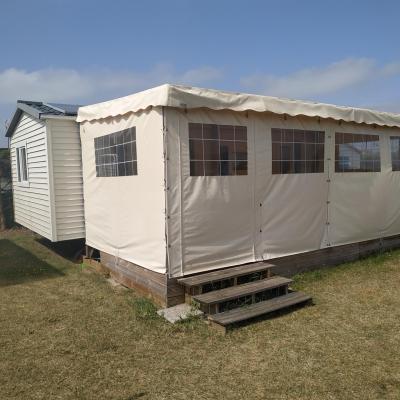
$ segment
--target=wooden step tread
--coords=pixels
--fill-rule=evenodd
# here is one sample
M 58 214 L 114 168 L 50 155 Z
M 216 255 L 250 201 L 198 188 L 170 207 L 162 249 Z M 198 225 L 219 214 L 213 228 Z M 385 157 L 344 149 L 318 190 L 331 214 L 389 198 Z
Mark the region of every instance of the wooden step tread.
M 224 312 L 207 316 L 209 320 L 224 326 L 234 323 L 243 321 L 248 319 L 253 318 L 276 311 L 311 300 L 311 296 L 301 292 L 291 292 L 291 293 L 268 300 Z
M 268 270 L 276 265 L 262 262 L 258 263 L 241 265 L 236 267 L 227 268 L 222 270 L 214 271 L 200 274 L 184 278 L 180 278 L 176 281 L 181 284 L 188 287 L 199 286 L 208 283 L 227 279 L 245 275 L 263 271 Z
M 293 281 L 290 279 L 278 276 L 273 277 L 268 279 L 264 279 L 244 284 L 233 286 L 223 289 L 213 291 L 202 294 L 196 295 L 192 297 L 194 300 L 202 304 L 206 304 L 210 305 L 238 298 L 243 296 L 250 295 L 266 290 L 288 285 Z

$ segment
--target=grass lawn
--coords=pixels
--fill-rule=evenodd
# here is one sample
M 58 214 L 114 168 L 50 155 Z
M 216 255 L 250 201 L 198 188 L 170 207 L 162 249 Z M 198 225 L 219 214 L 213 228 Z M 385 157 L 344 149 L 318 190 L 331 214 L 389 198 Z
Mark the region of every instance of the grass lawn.
M 31 233 L 16 230 L 0 234 L 0 399 L 113 399 L 122 400 L 145 399 L 274 399 L 316 400 L 327 399 L 400 399 L 400 250 L 335 268 L 304 274 L 296 278 L 295 287 L 312 295 L 315 304 L 275 318 L 260 320 L 222 336 L 211 330 L 199 320 L 172 325 L 157 317 L 152 306 L 129 290 L 114 288 L 101 276 L 60 256 L 45 246 Z

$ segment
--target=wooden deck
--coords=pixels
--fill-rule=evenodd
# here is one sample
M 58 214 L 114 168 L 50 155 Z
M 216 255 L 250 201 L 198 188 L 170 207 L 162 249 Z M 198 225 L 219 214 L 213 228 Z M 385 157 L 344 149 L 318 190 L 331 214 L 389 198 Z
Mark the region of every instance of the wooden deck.
M 199 286 L 203 285 L 207 283 L 229 279 L 234 277 L 238 277 L 268 270 L 274 267 L 275 265 L 268 263 L 260 262 L 255 263 L 242 265 L 209 272 L 183 278 L 178 278 L 178 283 L 187 287 Z
M 310 301 L 312 297 L 301 292 L 293 292 L 285 295 L 261 302 L 220 313 L 209 315 L 208 318 L 212 323 L 215 323 L 223 327 L 264 315 Z
M 230 300 L 244 296 L 248 296 L 263 291 L 275 288 L 284 286 L 285 287 L 289 285 L 293 280 L 286 278 L 277 276 L 279 277 L 273 277 L 269 279 L 265 279 L 252 282 L 246 284 L 238 285 L 223 289 L 213 291 L 199 295 L 193 296 L 193 300 L 194 300 L 200 303 L 210 305 Z
M 100 256 L 101 268 L 96 268 L 102 273 L 109 273 L 117 281 L 126 286 L 139 290 L 143 295 L 151 297 L 156 303 L 164 307 L 169 307 L 186 301 L 190 302 L 194 298 L 205 301 L 220 296 L 220 300 L 228 296 L 231 302 L 233 292 L 239 297 L 243 294 L 242 289 L 231 289 L 229 288 L 252 283 L 257 287 L 265 283 L 253 283 L 264 280 L 270 279 L 272 275 L 277 274 L 287 277 L 309 270 L 332 266 L 344 262 L 353 261 L 371 254 L 400 247 L 400 235 L 380 238 L 357 243 L 335 246 L 318 250 L 272 259 L 267 262 L 258 262 L 245 264 L 179 278 L 172 278 L 165 274 L 156 273 L 145 268 L 115 257 L 101 251 Z M 257 298 L 252 302 L 257 305 L 259 301 L 270 301 L 270 295 L 260 295 L 256 293 Z M 212 312 L 218 312 L 218 302 L 211 301 Z M 271 289 L 279 297 L 286 294 L 279 289 Z M 226 291 L 219 295 L 207 293 L 218 291 Z M 231 309 L 231 303 L 227 307 L 223 306 L 220 310 Z

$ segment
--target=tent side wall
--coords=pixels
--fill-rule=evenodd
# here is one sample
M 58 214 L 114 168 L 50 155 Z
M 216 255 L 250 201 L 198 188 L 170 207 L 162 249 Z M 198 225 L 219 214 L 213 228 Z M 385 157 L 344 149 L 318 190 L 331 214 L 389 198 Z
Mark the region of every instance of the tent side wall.
M 46 121 L 48 140 L 50 144 L 51 151 L 49 157 L 51 180 L 54 199 L 54 229 L 57 241 L 85 238 L 85 232 L 83 194 L 82 164 L 81 147 L 79 131 L 79 126 L 74 119 L 60 118 L 48 118 Z
M 15 129 L 10 141 L 10 146 L 13 188 L 15 221 L 20 224 L 45 237 L 51 240 L 53 239 L 53 234 L 51 212 L 50 189 L 48 166 L 48 153 L 45 123 L 25 113 L 23 113 Z M 27 171 L 28 182 L 18 182 L 17 161 L 17 148 L 26 147 Z
M 103 252 L 109 265 L 119 267 L 128 263 L 165 275 L 166 269 L 165 207 L 164 170 L 163 120 L 161 107 L 156 107 L 138 113 L 81 123 L 80 131 L 81 135 L 82 150 L 86 236 L 87 245 Z M 135 127 L 137 156 L 137 175 L 125 176 L 97 176 L 96 171 L 95 145 L 94 139 Z M 106 159 L 112 152 L 100 155 Z
M 168 206 L 169 274 L 173 277 L 255 261 L 256 257 L 254 250 L 255 220 L 255 205 L 253 181 L 249 176 L 218 176 L 191 177 L 190 172 L 188 128 L 189 122 L 212 124 L 226 124 L 247 126 L 249 134 L 251 124 L 245 113 L 223 111 L 189 110 L 166 108 L 167 146 L 167 174 L 169 190 L 167 202 Z M 249 135 L 249 152 L 254 153 L 254 142 Z M 251 175 L 255 171 L 252 166 Z
M 303 117 L 292 118 L 268 113 L 216 111 L 201 109 L 185 111 L 169 108 L 166 114 L 168 134 L 168 161 L 167 165 L 168 187 L 168 224 L 170 276 L 174 277 L 226 267 L 242 263 L 274 259 L 343 245 L 392 236 L 400 234 L 400 172 L 392 170 L 390 151 L 390 136 L 400 136 L 400 129 L 349 123 L 340 123 L 332 120 Z M 190 176 L 190 156 L 188 126 L 190 122 L 196 123 L 245 126 L 247 131 L 248 174 L 243 176 Z M 323 167 L 320 173 L 272 174 L 272 128 L 306 130 L 324 133 L 322 145 L 324 149 Z M 380 172 L 335 172 L 335 132 L 379 136 Z

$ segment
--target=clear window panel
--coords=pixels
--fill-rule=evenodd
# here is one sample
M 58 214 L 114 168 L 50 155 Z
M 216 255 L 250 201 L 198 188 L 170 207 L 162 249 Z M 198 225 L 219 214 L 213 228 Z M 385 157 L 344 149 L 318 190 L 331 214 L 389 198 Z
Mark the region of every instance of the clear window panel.
M 100 177 L 123 176 L 137 175 L 136 148 L 136 131 L 134 127 L 95 138 L 94 138 L 96 170 L 96 176 Z
M 324 151 L 325 133 L 321 131 L 313 131 L 298 129 L 287 129 L 271 128 L 272 152 L 272 174 L 292 174 L 315 173 L 324 173 L 323 162 L 318 164 L 317 161 L 324 161 Z
M 293 165 L 295 174 L 296 173 L 305 173 L 305 161 L 294 161 Z
M 306 160 L 312 161 L 317 159 L 317 153 L 316 144 L 312 143 L 306 143 L 305 148 L 306 146 Z
M 400 171 L 400 136 L 392 136 L 394 137 L 390 137 L 391 150 L 392 170 L 393 171 Z
M 318 173 L 323 173 L 324 171 L 324 160 L 317 160 L 316 163 L 316 168 L 315 172 Z
M 272 174 L 281 174 L 281 161 L 272 161 Z
M 20 149 L 18 148 L 16 148 L 17 165 L 17 173 L 18 181 L 20 182 L 22 178 L 21 173 L 21 168 L 20 153 Z
M 204 161 L 191 161 L 190 164 L 190 175 L 193 176 L 204 176 Z
M 281 135 L 281 129 L 272 128 L 271 131 L 271 136 L 272 142 L 278 142 L 278 143 L 282 142 Z
M 21 147 L 21 153 L 20 157 L 21 163 L 22 181 L 27 181 L 27 162 L 26 149 L 25 147 Z
M 281 143 L 272 142 L 272 160 L 281 160 Z
M 190 159 L 193 160 L 203 160 L 203 150 L 204 152 L 203 145 L 203 141 L 201 140 L 189 140 Z
M 317 170 L 316 161 L 312 160 L 307 160 L 305 163 L 305 172 L 308 173 L 313 173 L 317 172 Z
M 282 161 L 281 164 L 281 173 L 284 174 L 289 174 L 294 173 L 293 161 Z
M 247 146 L 247 142 L 235 142 L 235 148 L 236 156 L 236 160 L 247 160 L 247 153 L 248 155 Z
M 287 143 L 293 143 L 294 139 L 294 134 L 293 129 L 285 129 L 283 133 L 283 141 Z
M 235 140 L 234 130 L 234 126 L 228 125 L 221 125 L 220 127 L 219 125 L 220 133 L 220 140 L 224 140 L 233 141 Z
M 192 139 L 202 139 L 202 124 L 198 123 L 189 123 L 189 138 Z
M 218 140 L 219 138 L 218 125 L 210 124 L 203 124 L 203 139 L 209 139 Z
M 248 173 L 248 168 L 247 161 L 237 161 L 236 164 L 236 175 L 247 175 Z
M 305 141 L 308 143 L 315 143 L 317 142 L 317 138 L 318 132 L 312 131 L 305 131 Z
M 304 143 L 305 141 L 305 132 L 302 130 L 295 130 L 294 133 L 294 142 L 297 143 Z
M 381 167 L 380 162 L 380 154 L 379 135 L 357 134 L 337 132 L 335 135 L 335 172 L 380 172 Z
M 222 176 L 247 175 L 247 128 L 243 126 L 190 123 L 189 124 L 189 139 L 190 173 L 191 176 Z M 242 167 L 238 166 L 239 161 L 245 161 Z
M 235 175 L 236 173 L 236 162 L 234 161 L 221 161 L 221 175 L 224 176 Z
M 217 176 L 221 175 L 220 170 L 220 161 L 205 161 L 204 163 L 205 171 L 205 175 L 208 176 Z
M 235 141 L 242 141 L 247 142 L 247 128 L 244 126 L 235 126 Z
M 204 140 L 204 160 L 220 160 L 219 141 L 215 140 Z
M 294 143 L 294 160 L 304 160 L 306 159 L 305 150 L 306 148 L 304 143 Z
M 126 176 L 126 172 L 125 163 L 122 163 L 118 164 L 118 176 Z
M 284 160 L 294 160 L 293 145 L 293 143 L 282 143 L 281 151 L 282 151 L 281 159 Z
M 132 157 L 134 161 L 137 161 L 137 145 L 136 141 L 134 141 L 131 143 L 132 149 Z
M 235 160 L 235 145 L 234 141 L 222 141 L 221 139 L 220 144 L 220 159 L 223 160 Z
M 124 151 L 124 161 L 131 161 L 134 159 L 133 148 L 133 143 L 131 142 L 123 145 Z
M 136 167 L 134 171 L 134 165 L 136 165 L 136 163 L 132 161 L 128 162 L 127 161 L 124 165 L 125 171 L 125 176 L 135 175 L 137 174 Z

